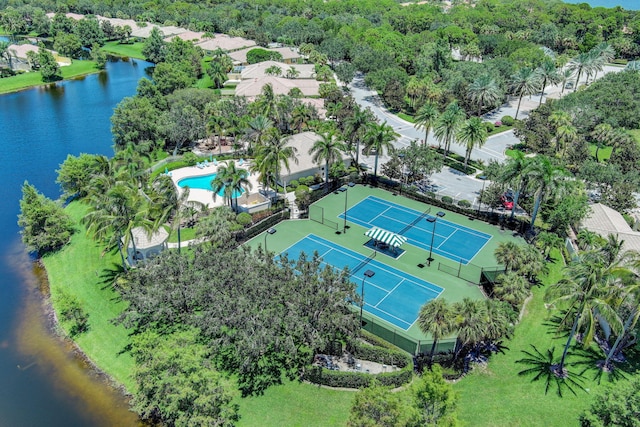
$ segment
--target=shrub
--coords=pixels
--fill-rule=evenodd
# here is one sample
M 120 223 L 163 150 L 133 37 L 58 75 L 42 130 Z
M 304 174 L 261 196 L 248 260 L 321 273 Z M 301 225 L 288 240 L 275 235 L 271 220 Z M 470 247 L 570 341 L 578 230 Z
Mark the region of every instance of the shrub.
M 198 161 L 198 157 L 192 152 L 188 152 L 183 155 L 183 159 L 185 163 L 189 166 L 194 166 Z
M 241 212 L 243 213 L 239 213 L 236 217 L 236 221 L 241 225 L 245 227 L 249 225 L 253 222 L 252 216 L 249 213 L 245 212 Z
M 290 187 L 294 190 L 298 187 L 299 183 L 297 180 L 293 180 L 289 183 L 289 187 Z
M 485 127 L 488 133 L 490 133 L 494 131 L 495 127 L 492 123 L 488 122 L 485 122 Z
M 513 126 L 515 122 L 515 120 L 513 117 L 506 115 L 504 116 L 503 116 L 501 120 L 503 125 L 508 126 Z
M 82 333 L 89 329 L 88 318 L 89 318 L 88 314 L 84 311 L 76 297 L 68 293 L 61 288 L 57 293 L 56 301 L 62 322 L 69 323 L 69 331 L 72 338 Z
M 457 205 L 463 208 L 469 208 L 471 207 L 471 203 L 469 201 L 465 200 L 460 200 Z
M 443 203 L 448 204 L 452 204 L 453 202 L 453 198 L 449 196 L 443 196 L 441 199 Z
M 494 124 L 495 127 L 499 127 L 503 125 L 504 124 L 500 121 L 496 121 Z

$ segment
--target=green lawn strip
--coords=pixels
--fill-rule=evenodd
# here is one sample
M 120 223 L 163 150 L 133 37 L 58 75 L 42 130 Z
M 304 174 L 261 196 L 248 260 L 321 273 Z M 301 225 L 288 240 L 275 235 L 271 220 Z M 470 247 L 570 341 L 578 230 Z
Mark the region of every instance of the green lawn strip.
M 0 93 L 7 93 L 42 85 L 49 84 L 42 81 L 42 77 L 40 72 L 29 72 L 14 76 L 0 79 Z M 81 61 L 75 60 L 71 65 L 60 67 L 63 79 L 69 79 L 90 74 L 99 72 L 93 61 Z
M 113 54 L 118 56 L 135 58 L 144 60 L 145 58 L 142 52 L 143 47 L 145 43 L 139 42 L 128 44 L 121 44 L 117 41 L 112 41 L 106 43 L 102 48 L 102 50 L 108 53 Z
M 328 389 L 309 384 L 292 381 L 284 384 L 268 388 L 263 395 L 239 399 L 241 417 L 238 426 L 250 427 L 257 426 L 263 427 L 298 426 L 310 427 L 317 426 L 345 426 L 355 392 Z
M 549 264 L 550 271 L 544 278 L 544 286 L 533 289 L 533 298 L 528 304 L 522 321 L 516 328 L 514 338 L 504 343 L 509 349 L 503 354 L 497 354 L 492 356 L 487 366 L 478 368 L 455 384 L 455 389 L 460 393 L 459 418 L 469 425 L 480 426 L 578 426 L 578 415 L 589 405 L 591 398 L 587 392 L 577 389 L 577 397 L 565 390 L 562 398 L 557 395 L 554 387 L 545 395 L 545 380 L 532 382 L 532 377 L 517 374 L 528 366 L 514 363 L 524 357 L 523 350 L 530 351 L 533 344 L 544 354 L 549 348 L 555 347 L 555 356 L 560 358 L 565 339 L 555 337 L 553 328 L 545 324 L 552 315 L 544 306 L 543 298 L 546 286 L 561 279 L 562 263 Z M 584 387 L 593 391 L 599 387 L 591 379 L 593 371 L 588 370 L 585 376 Z M 554 252 L 555 259 L 560 259 L 559 252 Z
M 415 117 L 407 114 L 405 113 L 398 113 L 397 116 L 402 119 L 411 123 L 415 123 Z
M 195 239 L 196 232 L 194 228 L 181 228 L 181 232 L 180 235 L 182 244 L 187 241 Z M 177 243 L 178 239 L 177 230 L 171 230 L 168 240 L 169 243 Z
M 123 326 L 116 326 L 111 322 L 124 309 L 124 303 L 120 302 L 118 293 L 110 288 L 109 274 L 120 264 L 120 258 L 117 252 L 102 253 L 104 247 L 96 243 L 86 235 L 84 226 L 79 224 L 70 244 L 57 253 L 43 258 L 50 284 L 53 301 L 61 288 L 77 298 L 89 317 L 89 331 L 74 338 L 76 342 L 87 356 L 104 371 L 131 391 L 135 388 L 131 376 L 135 363 L 128 353 L 123 351 L 129 342 L 128 332 Z M 79 202 L 72 202 L 65 209 L 78 224 L 88 208 Z
M 640 143 L 640 129 L 635 129 L 633 130 L 628 130 L 627 132 L 634 137 L 636 141 Z
M 598 150 L 598 157 L 599 161 L 604 161 L 609 159 L 612 153 L 613 147 L 608 146 L 604 147 L 603 147 Z M 595 159 L 596 149 L 597 151 L 597 145 L 595 144 L 589 144 L 589 151 L 590 153 L 592 158 Z

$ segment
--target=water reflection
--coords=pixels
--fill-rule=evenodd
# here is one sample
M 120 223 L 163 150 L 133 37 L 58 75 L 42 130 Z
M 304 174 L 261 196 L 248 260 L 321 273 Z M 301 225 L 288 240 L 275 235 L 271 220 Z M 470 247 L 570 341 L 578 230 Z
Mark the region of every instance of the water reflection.
M 20 371 L 20 375 L 29 376 L 32 370 L 38 370 L 33 374 L 49 376 L 57 392 L 70 397 L 73 405 L 88 418 L 86 423 L 99 426 L 142 426 L 136 414 L 128 410 L 128 401 L 123 398 L 121 391 L 107 384 L 104 377 L 90 367 L 85 359 L 79 356 L 74 346 L 70 341 L 50 335 L 50 327 L 53 323 L 53 313 L 47 308 L 46 298 L 49 294 L 49 288 L 44 269 L 34 263 L 17 244 L 10 259 L 14 261 L 10 266 L 23 281 L 27 289 L 21 304 L 22 308 L 15 333 L 12 339 L 23 359 L 15 368 Z M 7 347 L 11 343 L 4 343 Z

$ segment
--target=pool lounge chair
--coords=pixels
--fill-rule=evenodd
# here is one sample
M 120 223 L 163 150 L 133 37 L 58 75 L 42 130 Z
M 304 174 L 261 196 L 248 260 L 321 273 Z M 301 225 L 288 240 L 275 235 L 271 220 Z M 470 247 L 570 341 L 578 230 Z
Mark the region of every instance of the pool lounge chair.
M 206 158 L 203 163 L 203 164 L 205 167 L 209 167 L 209 165 L 210 165 L 208 160 Z

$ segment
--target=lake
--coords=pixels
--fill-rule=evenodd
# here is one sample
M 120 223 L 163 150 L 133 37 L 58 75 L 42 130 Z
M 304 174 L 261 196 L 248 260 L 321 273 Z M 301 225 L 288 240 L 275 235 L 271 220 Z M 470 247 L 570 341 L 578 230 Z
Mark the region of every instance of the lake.
M 118 391 L 112 389 L 94 375 L 90 375 L 82 360 L 72 356 L 71 348 L 49 334 L 42 304 L 42 295 L 47 292 L 43 275 L 26 253 L 20 241 L 17 219 L 22 184 L 26 179 L 49 198 L 58 198 L 60 193 L 56 180 L 56 170 L 69 154 L 87 153 L 113 155 L 110 119 L 114 108 L 124 97 L 134 95 L 138 80 L 146 75 L 145 71 L 151 64 L 143 61 L 113 59 L 107 65 L 106 71 L 74 80 L 0 96 L 0 199 L 3 205 L 0 214 L 0 348 L 0 426 L 119 426 L 136 425 L 139 419 L 128 410 L 127 402 Z

